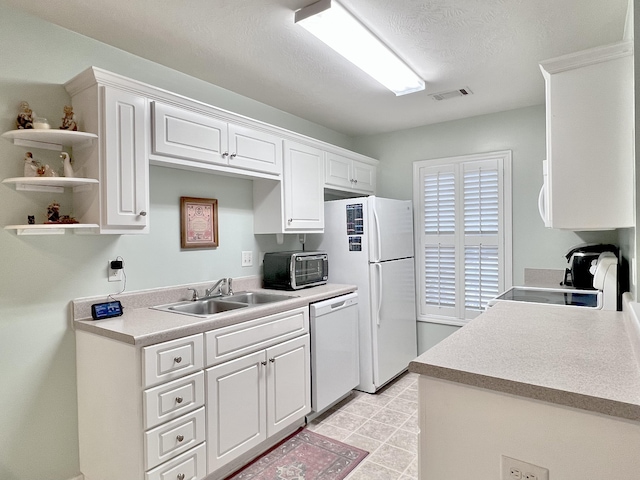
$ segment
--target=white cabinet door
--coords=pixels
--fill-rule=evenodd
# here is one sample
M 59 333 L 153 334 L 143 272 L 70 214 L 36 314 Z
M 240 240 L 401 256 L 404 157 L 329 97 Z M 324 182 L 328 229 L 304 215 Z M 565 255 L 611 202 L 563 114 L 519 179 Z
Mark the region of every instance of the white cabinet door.
M 376 167 L 359 161 L 353 160 L 352 165 L 353 188 L 360 191 L 371 193 L 375 193 L 376 187 Z
M 311 410 L 310 381 L 310 343 L 309 334 L 302 336 L 267 349 L 268 368 L 267 379 L 267 416 L 268 425 L 267 431 L 270 436 L 291 425 L 305 416 Z
M 307 231 L 322 231 L 324 224 L 324 203 L 323 170 L 324 164 L 322 151 L 316 148 L 294 142 L 284 141 L 284 152 L 284 210 L 285 232 L 302 230 Z
M 340 187 L 346 189 L 352 189 L 352 161 L 345 157 L 329 152 L 326 154 L 325 177 L 325 186 L 332 187 Z
M 206 370 L 207 394 L 207 425 L 208 473 L 215 471 L 262 442 L 267 438 L 266 427 L 265 375 L 266 363 L 265 351 L 263 350 L 210 368 Z
M 541 66 L 546 86 L 547 155 L 548 165 L 545 202 L 547 226 L 572 230 L 605 230 L 634 226 L 634 202 L 633 43 L 629 42 L 601 47 L 543 62 Z
M 153 101 L 153 126 L 152 153 L 163 156 L 180 158 L 208 163 L 222 164 L 226 165 L 228 161 L 227 123 L 216 118 L 187 110 L 174 107 Z
M 102 87 L 104 111 L 104 155 L 102 159 L 104 176 L 101 187 L 104 201 L 104 218 L 102 227 L 106 229 L 142 229 L 147 226 L 149 206 L 149 188 L 147 142 L 147 100 L 143 97 L 110 87 Z
M 229 166 L 269 173 L 282 174 L 282 139 L 275 135 L 255 130 L 240 125 L 229 124 L 228 128 L 229 140 Z
M 330 152 L 326 152 L 325 179 L 325 187 L 348 191 L 353 191 L 371 193 L 375 193 L 376 177 L 376 167 L 347 157 Z

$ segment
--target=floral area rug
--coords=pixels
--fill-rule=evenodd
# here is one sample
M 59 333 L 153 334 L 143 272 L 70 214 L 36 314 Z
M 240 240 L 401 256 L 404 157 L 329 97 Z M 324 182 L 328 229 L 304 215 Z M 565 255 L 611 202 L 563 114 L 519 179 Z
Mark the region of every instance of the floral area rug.
M 342 480 L 367 456 L 368 452 L 309 431 L 305 429 L 301 429 L 242 469 L 225 480 Z

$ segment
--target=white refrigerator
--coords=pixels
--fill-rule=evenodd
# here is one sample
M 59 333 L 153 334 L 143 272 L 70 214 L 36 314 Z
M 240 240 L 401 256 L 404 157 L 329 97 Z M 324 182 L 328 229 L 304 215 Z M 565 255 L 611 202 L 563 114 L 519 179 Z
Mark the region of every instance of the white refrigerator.
M 325 202 L 325 227 L 319 247 L 328 253 L 329 265 L 329 282 L 354 284 L 359 288 L 360 383 L 356 389 L 373 393 L 405 370 L 409 362 L 417 356 L 415 289 L 412 202 L 370 196 Z

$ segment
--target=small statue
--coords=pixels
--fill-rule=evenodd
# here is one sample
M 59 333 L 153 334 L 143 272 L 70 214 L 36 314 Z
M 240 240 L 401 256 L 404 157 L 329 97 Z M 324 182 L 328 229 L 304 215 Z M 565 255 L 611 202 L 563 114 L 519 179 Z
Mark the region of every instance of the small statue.
M 64 176 L 70 178 L 74 177 L 74 173 L 71 164 L 71 160 L 68 153 L 64 152 L 61 152 L 60 156 L 63 160 L 63 164 Z
M 47 211 L 47 222 L 50 223 L 58 223 L 60 219 L 60 214 L 59 212 L 60 206 L 57 202 L 53 202 L 48 206 Z
M 77 123 L 75 119 L 72 106 L 68 106 L 64 106 L 64 112 L 65 116 L 62 119 L 62 124 L 60 129 L 66 130 L 77 131 Z
M 30 108 L 28 102 L 24 101 L 20 103 L 20 107 L 21 111 L 18 115 L 16 122 L 17 129 L 33 129 L 33 118 L 35 114 Z
M 41 166 L 39 162 L 34 159 L 31 152 L 26 152 L 24 160 L 24 177 L 34 177 L 39 176 L 39 169 Z M 44 175 L 44 169 L 43 172 Z
M 35 223 L 35 216 L 33 215 L 28 215 L 28 224 L 30 225 L 34 225 Z
M 59 176 L 57 172 L 52 169 L 48 164 L 42 165 L 40 164 L 37 171 L 39 177 L 57 177 Z

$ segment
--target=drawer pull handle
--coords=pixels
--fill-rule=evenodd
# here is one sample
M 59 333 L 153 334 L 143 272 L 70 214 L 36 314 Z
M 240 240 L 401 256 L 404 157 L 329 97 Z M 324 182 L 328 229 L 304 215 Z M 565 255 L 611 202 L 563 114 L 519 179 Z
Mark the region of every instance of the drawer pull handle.
M 182 357 L 175 357 L 174 360 L 174 362 L 179 364 L 180 363 L 182 362 Z
M 272 363 L 274 363 L 275 362 L 275 358 L 271 358 L 268 360 Z
M 267 363 L 266 361 L 262 361 L 261 363 L 264 367 L 265 365 L 266 367 Z
M 181 473 L 180 472 L 177 476 L 177 480 L 184 480 L 185 478 L 185 474 Z
M 183 397 L 176 397 L 176 403 L 181 404 L 183 401 Z
M 178 442 L 182 442 L 184 440 L 184 436 L 183 435 L 179 435 L 176 437 Z

